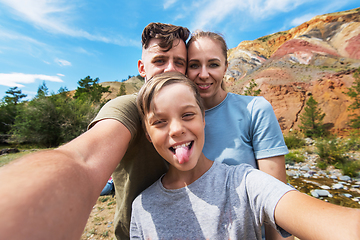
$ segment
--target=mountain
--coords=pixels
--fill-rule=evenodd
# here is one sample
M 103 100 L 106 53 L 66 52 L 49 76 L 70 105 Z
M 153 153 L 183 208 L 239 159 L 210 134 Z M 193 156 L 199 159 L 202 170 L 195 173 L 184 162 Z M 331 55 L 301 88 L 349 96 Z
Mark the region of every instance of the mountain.
M 114 82 L 112 81 L 99 83 L 104 87 L 110 86 L 109 91 L 110 89 L 111 93 L 104 93 L 102 97 L 104 99 L 112 99 L 116 98 L 120 91 L 121 84 L 123 83 L 125 87 L 126 94 L 130 94 L 138 92 L 143 84 L 144 84 L 144 80 L 138 76 L 132 76 L 134 77 L 130 77 L 128 80 L 121 82 Z
M 253 78 L 261 92 L 260 95 L 266 98 L 272 105 L 281 127 L 284 132 L 298 129 L 299 117 L 303 112 L 307 100 L 311 95 L 318 102 L 319 106 L 326 115 L 324 121 L 333 132 L 342 133 L 348 128 L 349 116 L 348 106 L 353 102 L 345 93 L 354 81 L 353 73 L 360 67 L 360 8 L 351 10 L 317 16 L 299 26 L 286 31 L 276 33 L 251 41 L 243 41 L 236 47 L 228 51 L 229 66 L 225 78 L 227 85 L 227 91 L 242 94 Z

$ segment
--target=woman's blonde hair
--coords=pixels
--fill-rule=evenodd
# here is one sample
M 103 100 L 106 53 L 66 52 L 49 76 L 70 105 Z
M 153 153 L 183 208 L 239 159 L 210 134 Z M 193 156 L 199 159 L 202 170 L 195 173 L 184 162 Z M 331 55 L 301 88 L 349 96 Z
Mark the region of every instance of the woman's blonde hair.
M 225 58 L 225 65 L 229 64 L 228 63 L 227 58 L 227 54 L 228 48 L 226 42 L 222 36 L 218 33 L 207 31 L 203 31 L 197 30 L 191 34 L 191 38 L 189 40 L 186 45 L 187 49 L 188 49 L 191 44 L 198 39 L 203 38 L 208 38 L 213 40 L 219 43 L 223 54 Z

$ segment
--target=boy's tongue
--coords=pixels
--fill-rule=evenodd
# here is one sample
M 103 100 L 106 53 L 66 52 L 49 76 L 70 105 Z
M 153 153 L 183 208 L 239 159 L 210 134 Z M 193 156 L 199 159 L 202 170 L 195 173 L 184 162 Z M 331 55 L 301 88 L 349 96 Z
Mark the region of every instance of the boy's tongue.
M 189 148 L 188 146 L 185 147 L 180 147 L 176 149 L 175 150 L 175 154 L 180 164 L 182 164 L 189 161 L 189 154 L 190 156 L 189 151 L 190 153 Z

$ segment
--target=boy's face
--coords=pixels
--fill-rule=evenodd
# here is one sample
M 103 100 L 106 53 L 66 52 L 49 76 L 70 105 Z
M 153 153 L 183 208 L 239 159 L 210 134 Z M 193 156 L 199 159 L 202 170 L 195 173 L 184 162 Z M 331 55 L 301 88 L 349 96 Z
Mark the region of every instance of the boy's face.
M 204 143 L 204 132 L 205 122 L 201 110 L 197 103 L 193 93 L 189 86 L 179 83 L 175 83 L 164 87 L 154 97 L 151 103 L 150 112 L 145 115 L 145 124 L 149 139 L 153 144 L 158 153 L 173 166 L 177 169 L 183 171 L 187 171 L 193 169 L 196 165 L 201 154 Z
M 153 76 L 165 72 L 172 72 L 176 71 L 185 74 L 186 70 L 187 60 L 187 52 L 185 43 L 179 39 L 174 40 L 173 46 L 169 51 L 165 52 L 159 47 L 160 39 L 154 39 L 154 38 L 150 40 L 149 45 L 147 49 L 143 49 L 142 59 L 138 61 L 138 70 L 141 76 L 145 78 L 146 80 L 151 78 Z

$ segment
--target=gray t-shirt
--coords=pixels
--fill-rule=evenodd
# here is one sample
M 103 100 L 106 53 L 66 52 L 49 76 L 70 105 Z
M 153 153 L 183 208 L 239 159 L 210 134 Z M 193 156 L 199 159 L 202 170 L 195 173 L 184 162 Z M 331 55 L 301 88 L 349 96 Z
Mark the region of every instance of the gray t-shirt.
M 212 167 L 196 181 L 184 188 L 172 190 L 164 188 L 160 179 L 140 194 L 133 202 L 130 232 L 131 239 L 217 239 L 221 240 L 228 239 L 261 239 L 261 225 L 265 222 L 269 223 L 285 237 L 290 235 L 275 224 L 274 213 L 276 205 L 282 196 L 293 188 L 285 184 L 265 173 L 255 169 L 247 164 L 243 164 L 235 166 L 229 166 L 225 164 L 214 162 Z

